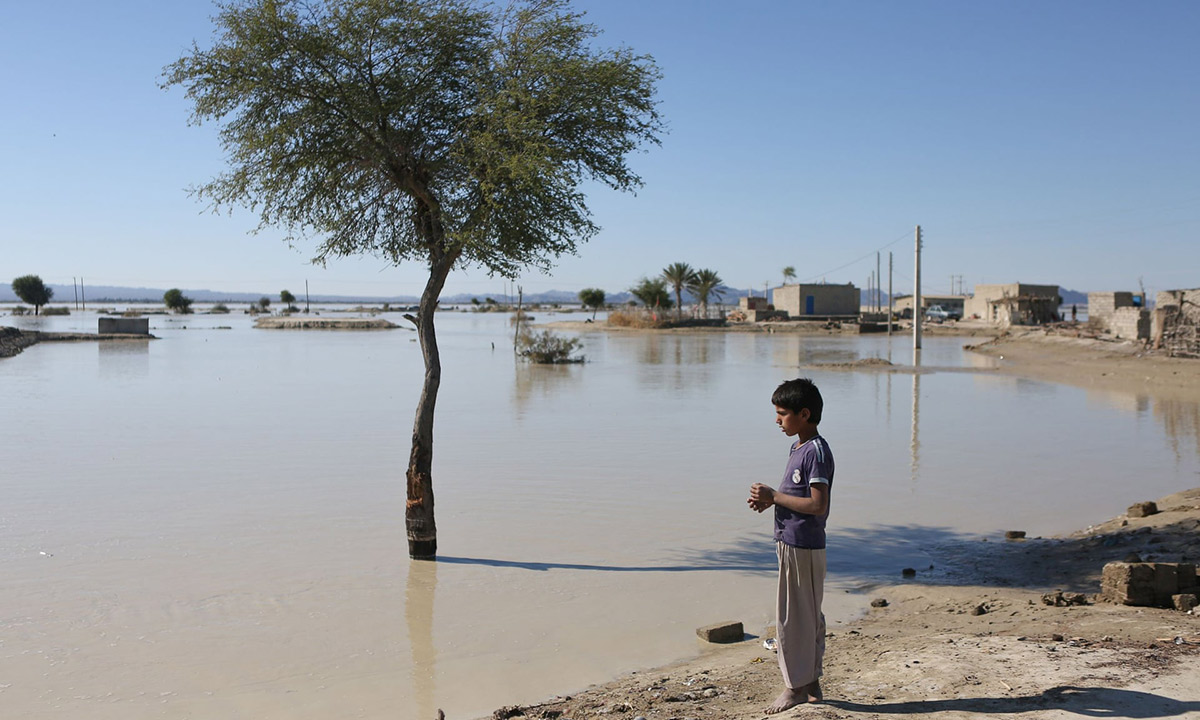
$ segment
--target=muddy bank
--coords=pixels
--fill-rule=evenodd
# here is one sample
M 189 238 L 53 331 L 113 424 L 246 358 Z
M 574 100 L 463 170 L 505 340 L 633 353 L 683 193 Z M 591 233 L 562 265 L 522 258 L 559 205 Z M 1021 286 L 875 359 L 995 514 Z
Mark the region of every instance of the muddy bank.
M 1002 537 L 934 549 L 935 564 L 900 584 L 876 588 L 872 594 L 880 606 L 858 621 L 829 629 L 824 679 L 825 703 L 790 710 L 781 717 L 869 719 L 904 717 L 967 719 L 989 714 L 1048 720 L 1069 714 L 1138 717 L 1200 716 L 1200 674 L 1194 671 L 1200 652 L 1200 616 L 1172 610 L 1098 603 L 1063 606 L 1047 604 L 1043 596 L 1058 590 L 1097 593 L 1102 565 L 1137 554 L 1144 560 L 1200 560 L 1200 488 L 1157 500 L 1162 513 L 1142 518 L 1121 516 L 1065 537 L 1006 542 Z M 775 657 L 756 636 L 731 646 L 715 646 L 703 656 L 666 667 L 632 673 L 605 684 L 530 705 L 499 709 L 494 718 L 719 718 L 757 720 L 781 688 Z
M 0 358 L 7 358 L 18 354 L 26 348 L 41 342 L 134 341 L 143 341 L 156 339 L 154 335 L 131 334 L 101 334 L 33 331 L 24 331 L 8 326 L 0 327 Z
M 260 317 L 255 320 L 255 327 L 263 329 L 305 329 L 328 330 L 371 330 L 396 329 L 400 326 L 380 318 L 339 318 L 317 317 L 273 316 Z
M 1167 397 L 1177 400 L 1200 401 L 1200 360 L 1168 357 L 1164 354 L 1150 351 L 1140 342 L 1110 340 L 1077 336 L 1073 333 L 1046 328 L 1013 329 L 993 340 L 967 347 L 972 351 L 1001 359 L 998 372 L 1088 388 Z

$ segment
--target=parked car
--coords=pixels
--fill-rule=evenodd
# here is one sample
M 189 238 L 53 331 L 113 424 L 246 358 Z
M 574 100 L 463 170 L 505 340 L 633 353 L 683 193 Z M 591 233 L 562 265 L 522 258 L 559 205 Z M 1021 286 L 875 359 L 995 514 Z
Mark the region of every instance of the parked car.
M 946 309 L 939 305 L 932 305 L 925 311 L 925 319 L 929 321 L 939 322 L 943 322 L 947 320 L 958 320 L 962 317 L 961 312 L 951 309 Z

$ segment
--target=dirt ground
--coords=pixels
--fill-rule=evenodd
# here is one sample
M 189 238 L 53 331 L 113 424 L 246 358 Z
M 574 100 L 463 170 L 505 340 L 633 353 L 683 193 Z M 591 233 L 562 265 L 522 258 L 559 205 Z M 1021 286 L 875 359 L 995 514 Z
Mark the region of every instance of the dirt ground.
M 954 549 L 934 570 L 922 569 L 910 582 L 876 589 L 873 597 L 887 602 L 855 622 L 831 629 L 827 637 L 823 703 L 795 708 L 777 716 L 866 720 L 896 717 L 953 719 L 994 715 L 1019 718 L 1104 717 L 1200 717 L 1200 615 L 1165 609 L 1118 606 L 1090 599 L 1087 606 L 1046 605 L 1042 595 L 1060 590 L 1096 594 L 1103 564 L 1137 554 L 1142 560 L 1175 561 L 1200 559 L 1200 492 L 1198 488 L 1157 500 L 1161 513 L 1145 518 L 1118 517 L 1068 537 L 973 544 Z M 763 646 L 761 638 L 753 638 L 668 667 L 629 674 L 605 684 L 529 706 L 498 709 L 494 718 L 613 718 L 758 720 L 781 688 L 774 653 Z
M 1200 612 L 1106 604 L 1091 596 L 1087 605 L 1047 605 L 1042 596 L 1057 591 L 1097 594 L 1103 564 L 1136 556 L 1145 561 L 1200 562 L 1200 487 L 1156 500 L 1161 512 L 1145 518 L 1119 516 L 1066 537 L 967 543 L 946 550 L 935 565 L 898 584 L 877 588 L 872 597 L 887 604 L 848 624 L 832 628 L 827 637 L 823 702 L 794 708 L 774 717 L 873 720 L 898 717 L 945 720 L 997 716 L 1027 719 L 1086 717 L 1200 717 Z M 532 705 L 497 709 L 493 718 L 597 718 L 662 720 L 759 719 L 782 687 L 774 653 L 764 648 L 762 638 L 753 637 L 671 666 L 624 675 L 608 683 Z M 1032 329 L 1009 333 L 976 346 L 975 351 L 1003 358 L 998 372 L 1115 391 L 1200 401 L 1200 361 L 1160 357 L 1138 345 L 1076 337 L 1073 331 Z

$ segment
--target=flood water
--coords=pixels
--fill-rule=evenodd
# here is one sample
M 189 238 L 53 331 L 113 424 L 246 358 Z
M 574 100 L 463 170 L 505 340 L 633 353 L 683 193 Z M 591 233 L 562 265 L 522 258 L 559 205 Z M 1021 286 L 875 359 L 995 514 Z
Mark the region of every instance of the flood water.
M 446 312 L 437 316 L 444 376 L 437 411 L 434 469 L 440 562 L 409 562 L 404 535 L 404 472 L 422 365 L 412 331 L 257 331 L 245 315 L 152 316 L 153 342 L 44 344 L 0 362 L 0 567 L 0 716 L 34 719 L 252 718 L 269 720 L 433 718 L 440 707 L 454 720 L 483 716 L 502 705 L 529 702 L 704 651 L 695 627 L 734 618 L 756 635 L 772 620 L 774 565 L 770 518 L 744 506 L 750 482 L 778 483 L 790 444 L 775 426 L 770 393 L 784 378 L 812 376 L 827 403 L 821 429 L 836 454 L 826 611 L 835 623 L 863 611 L 871 587 L 898 577 L 900 567 L 925 567 L 929 548 L 959 538 L 995 537 L 1012 528 L 1037 536 L 1071 531 L 1119 513 L 1132 503 L 1197 485 L 1197 405 L 1020 380 L 992 372 L 993 361 L 961 350 L 970 339 L 925 337 L 920 374 L 836 371 L 809 366 L 876 356 L 911 365 L 911 338 L 745 334 L 582 334 L 586 365 L 535 368 L 514 361 L 507 315 Z M 95 314 L 0 319 L 0 325 L 95 332 Z

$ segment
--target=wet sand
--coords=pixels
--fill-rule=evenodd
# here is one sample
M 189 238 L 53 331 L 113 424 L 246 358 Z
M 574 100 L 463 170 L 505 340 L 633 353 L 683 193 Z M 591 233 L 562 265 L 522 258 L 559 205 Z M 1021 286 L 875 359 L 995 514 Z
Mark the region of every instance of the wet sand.
M 1200 561 L 1200 491 L 1199 487 L 1156 500 L 1162 512 L 1145 518 L 1118 516 L 1061 538 L 963 543 L 939 552 L 939 561 L 913 578 L 875 589 L 871 596 L 887 602 L 858 620 L 831 630 L 827 640 L 823 703 L 795 708 L 775 717 L 967 719 L 986 715 L 1045 719 L 1076 715 L 1140 717 L 1200 716 L 1200 674 L 1194 670 L 1200 653 L 1200 613 L 1102 603 L 1065 607 L 1043 604 L 1042 595 L 1057 590 L 1097 594 L 1103 564 L 1137 553 L 1144 561 Z M 763 648 L 761 637 L 749 639 L 670 666 L 628 674 L 605 684 L 522 707 L 498 709 L 493 717 L 630 718 L 760 718 L 782 687 L 773 652 Z M 1146 351 L 1140 344 L 1112 342 L 1034 329 L 1010 332 L 973 349 L 1003 360 L 998 372 L 1036 379 L 1168 399 L 1200 400 L 1200 361 L 1167 358 Z

